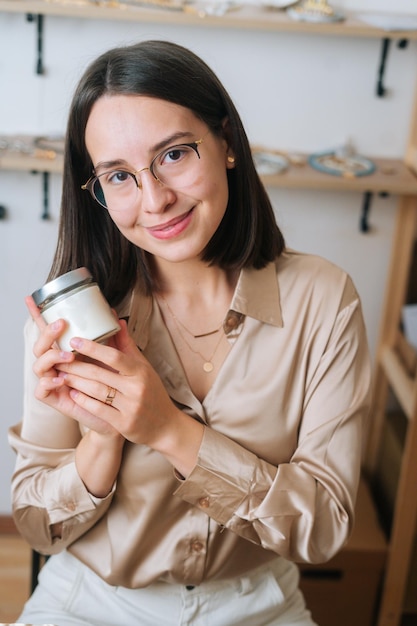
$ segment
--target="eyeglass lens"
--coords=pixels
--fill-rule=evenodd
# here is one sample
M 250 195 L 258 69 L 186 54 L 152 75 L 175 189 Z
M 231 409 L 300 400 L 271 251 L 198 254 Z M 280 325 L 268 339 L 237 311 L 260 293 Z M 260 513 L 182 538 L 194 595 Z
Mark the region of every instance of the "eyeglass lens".
M 154 157 L 149 169 L 154 178 L 164 185 L 178 189 L 185 188 L 195 182 L 199 158 L 197 143 L 173 146 Z M 99 173 L 92 183 L 92 192 L 96 200 L 104 207 L 115 211 L 128 209 L 137 201 L 138 189 L 142 188 L 141 176 L 144 170 L 139 173 L 135 173 L 119 169 Z

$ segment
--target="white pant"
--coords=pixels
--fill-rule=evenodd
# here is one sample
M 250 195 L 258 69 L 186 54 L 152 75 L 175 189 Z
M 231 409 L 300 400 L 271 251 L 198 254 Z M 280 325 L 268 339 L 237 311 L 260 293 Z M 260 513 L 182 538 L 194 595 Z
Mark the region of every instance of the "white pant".
M 188 590 L 184 585 L 175 585 L 159 582 L 142 589 L 129 589 L 109 585 L 68 552 L 50 557 L 40 572 L 38 585 L 17 621 L 27 623 L 46 623 L 58 626 L 309 626 L 315 626 L 305 606 L 304 599 L 298 588 L 298 567 L 280 558 L 241 577 L 231 580 L 207 582 Z

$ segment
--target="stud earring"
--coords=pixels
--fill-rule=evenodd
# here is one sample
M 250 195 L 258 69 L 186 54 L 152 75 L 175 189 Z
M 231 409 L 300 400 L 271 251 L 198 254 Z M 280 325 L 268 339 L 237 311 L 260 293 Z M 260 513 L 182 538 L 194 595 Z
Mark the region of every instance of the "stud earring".
M 232 156 L 228 156 L 227 159 L 228 163 L 233 164 L 235 163 L 235 158 Z

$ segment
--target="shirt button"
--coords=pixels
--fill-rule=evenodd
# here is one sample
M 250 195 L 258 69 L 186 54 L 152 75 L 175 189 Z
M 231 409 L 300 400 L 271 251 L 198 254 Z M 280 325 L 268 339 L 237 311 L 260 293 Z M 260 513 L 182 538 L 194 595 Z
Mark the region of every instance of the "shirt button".
M 228 329 L 234 329 L 238 326 L 239 322 L 238 318 L 237 317 L 233 315 L 229 315 L 226 320 L 226 325 Z
M 191 547 L 192 551 L 198 553 L 202 551 L 204 547 L 202 542 L 196 540 L 191 543 Z
M 203 497 L 199 499 L 199 505 L 203 508 L 208 508 L 210 504 L 210 502 L 209 497 Z

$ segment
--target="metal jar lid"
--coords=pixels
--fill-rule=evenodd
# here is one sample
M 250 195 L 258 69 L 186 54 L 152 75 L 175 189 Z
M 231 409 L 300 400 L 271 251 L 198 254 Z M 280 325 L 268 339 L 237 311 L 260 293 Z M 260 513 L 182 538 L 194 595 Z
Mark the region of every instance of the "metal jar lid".
M 83 283 L 90 283 L 93 279 L 91 274 L 87 268 L 81 267 L 62 275 L 47 283 L 42 287 L 32 293 L 34 301 L 38 307 L 43 307 L 57 297 Z

